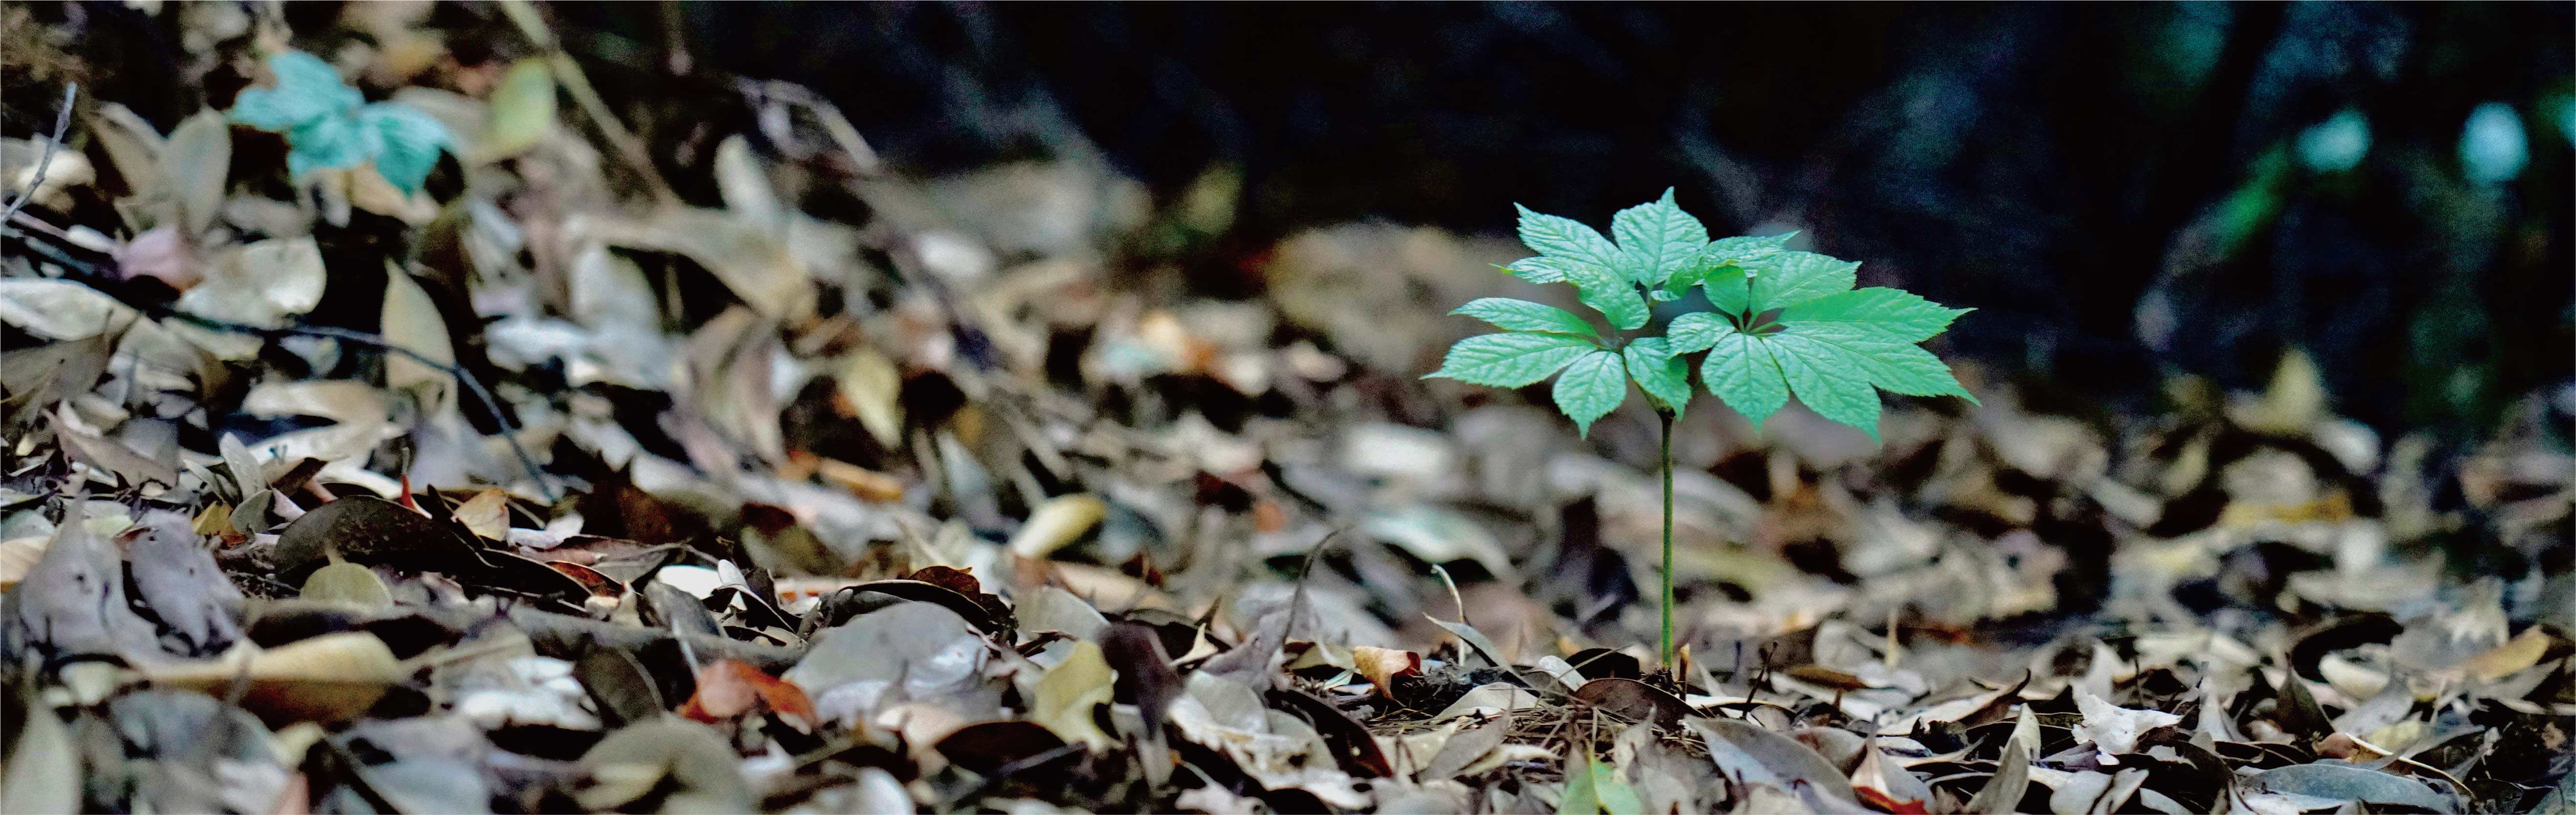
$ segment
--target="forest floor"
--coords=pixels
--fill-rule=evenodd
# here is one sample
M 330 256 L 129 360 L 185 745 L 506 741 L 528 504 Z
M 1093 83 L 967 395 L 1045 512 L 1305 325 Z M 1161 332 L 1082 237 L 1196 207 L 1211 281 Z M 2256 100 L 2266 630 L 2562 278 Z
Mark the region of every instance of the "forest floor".
M 1527 394 L 1417 379 L 1469 325 L 1448 308 L 1483 295 L 1570 302 L 1492 268 L 1523 254 L 1509 242 L 1375 223 L 1307 229 L 1227 271 L 1257 297 L 1200 295 L 1192 253 L 1225 236 L 1241 185 L 1220 169 L 1169 200 L 1084 161 L 1021 162 L 928 179 L 885 168 L 854 121 L 795 86 L 744 81 L 737 111 L 613 111 L 528 5 L 470 21 L 502 46 L 466 65 L 400 5 L 354 4 L 327 30 L 298 31 L 234 4 L 169 5 L 154 17 L 191 108 L 159 122 L 91 89 L 136 87 L 54 12 L 7 6 L 10 123 L 45 127 L 0 144 L 9 212 L 0 267 L 0 575 L 8 675 L 0 811 L 695 811 L 2060 812 L 2570 811 L 2576 690 L 2570 629 L 2571 389 L 2536 394 L 2456 461 L 2336 415 L 2312 365 L 2291 351 L 2265 391 L 2234 394 L 2176 376 L 2160 414 L 2113 413 L 1988 364 L 1960 369 L 1982 404 L 1892 399 L 1877 442 L 1794 406 L 1757 429 L 1710 398 L 1685 413 L 1673 437 L 1678 658 L 1656 653 L 1662 512 L 1655 416 L 1635 399 L 1581 437 Z M 273 55 L 315 53 L 319 77 Z

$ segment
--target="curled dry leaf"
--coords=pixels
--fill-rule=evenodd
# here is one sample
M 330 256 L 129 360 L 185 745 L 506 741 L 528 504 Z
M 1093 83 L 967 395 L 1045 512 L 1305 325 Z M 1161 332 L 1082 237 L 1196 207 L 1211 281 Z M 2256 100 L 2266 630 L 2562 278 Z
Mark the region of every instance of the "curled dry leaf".
M 366 610 L 389 608 L 393 603 L 391 592 L 382 579 L 374 570 L 362 564 L 343 562 L 322 566 L 305 579 L 299 597 L 308 600 L 344 605 Z
M 1068 743 L 1079 743 L 1096 752 L 1114 743 L 1095 721 L 1095 709 L 1112 700 L 1115 677 L 1098 646 L 1089 641 L 1076 641 L 1068 655 L 1047 671 L 1038 684 L 1037 695 L 1029 711 L 1029 719 L 1047 728 Z
M 174 307 L 189 314 L 268 328 L 282 326 L 287 317 L 307 313 L 320 303 L 327 276 L 321 252 L 313 237 L 274 238 L 214 252 L 202 282 L 182 293 Z M 175 320 L 165 324 L 219 359 L 239 360 L 252 358 L 265 341 L 256 336 L 218 331 Z
M 1050 499 L 1032 512 L 1028 521 L 1011 539 L 1009 547 L 1012 554 L 1024 558 L 1041 559 L 1077 539 L 1101 522 L 1106 513 L 1106 503 L 1092 495 L 1067 495 Z
M 1852 781 L 1855 793 L 1867 804 L 1876 809 L 1892 813 L 1928 814 L 1927 803 L 1933 794 L 1923 781 L 1885 755 L 1873 740 L 1862 746 L 1862 758 L 1852 772 Z
M 588 777 L 572 794 L 580 805 L 593 810 L 619 809 L 658 792 L 660 812 L 744 812 L 756 809 L 756 800 L 738 768 L 736 757 L 721 735 L 707 726 L 672 714 L 631 724 L 610 734 L 582 755 L 578 766 Z
M 809 692 L 819 717 L 848 721 L 900 702 L 941 698 L 969 689 L 979 675 L 990 648 L 982 637 L 958 614 L 935 603 L 899 602 L 816 634 L 804 655 L 782 678 Z
M 70 281 L 42 279 L 10 278 L 0 280 L 0 322 L 19 327 L 41 338 L 56 340 L 78 340 L 91 338 L 109 331 L 111 327 L 129 324 L 136 316 L 132 309 L 97 289 Z
M 171 513 L 148 513 L 140 525 L 118 535 L 128 548 L 128 576 L 138 598 L 181 643 L 185 654 L 211 653 L 243 638 L 236 616 L 240 614 L 244 597 L 222 570 L 185 517 Z
M 815 710 L 803 690 L 793 683 L 772 676 L 746 663 L 732 659 L 717 659 L 696 674 L 696 691 L 677 712 L 685 718 L 712 723 L 727 721 L 746 714 L 762 710 L 797 717 L 809 722 L 815 720 Z
M 270 649 L 244 644 L 218 659 L 155 665 L 143 669 L 144 677 L 157 684 L 220 694 L 237 677 L 249 678 L 243 706 L 273 721 L 345 721 L 363 714 L 394 685 L 411 675 L 381 639 L 370 633 L 344 632 L 318 636 Z
M 1986 783 L 1959 811 L 1965 815 L 1997 815 L 2016 811 L 2027 791 L 2030 766 L 2030 753 L 2017 738 L 2008 742 L 1997 762 L 1997 769 L 1989 777 Z
M 1773 786 L 1794 793 L 1809 792 L 1853 806 L 1859 805 L 1850 777 L 1807 746 L 1777 732 L 1742 721 L 1693 717 L 1684 723 L 1701 734 L 1720 773 L 1751 783 Z
M 1574 691 L 1574 697 L 1585 703 L 1635 722 L 1649 722 L 1665 726 L 1677 725 L 1694 711 L 1682 700 L 1669 693 L 1636 680 L 1612 677 L 1589 680 Z
M 1498 682 L 1479 686 L 1471 689 L 1457 700 L 1430 719 L 1435 722 L 1471 715 L 1489 716 L 1539 706 L 1539 699 L 1522 686 Z
M 2102 764 L 2118 764 L 2114 754 L 2135 752 L 2140 736 L 2151 729 L 2179 724 L 2181 716 L 2161 711 L 2121 708 L 2087 692 L 2078 690 L 2074 697 L 2084 720 L 2075 727 L 2076 739 L 2094 742 Z
M 2403 806 L 2444 813 L 2457 811 L 2453 799 L 2436 792 L 2420 781 L 2358 766 L 2332 763 L 2312 763 L 2276 768 L 2252 776 L 2243 782 L 2250 791 L 2303 796 L 2341 802 L 2357 802 L 2385 806 Z
M 498 489 L 485 489 L 464 501 L 452 511 L 451 515 L 469 531 L 487 540 L 504 541 L 509 540 L 510 518 L 507 494 Z
M 1448 739 L 1424 766 L 1417 778 L 1426 781 L 1456 777 L 1503 744 L 1512 727 L 1512 716 L 1505 714 L 1496 716 L 1475 727 L 1457 732 Z
M 396 566 L 421 571 L 455 571 L 479 557 L 446 528 L 422 514 L 394 502 L 368 496 L 354 496 L 337 499 L 302 515 L 280 533 L 274 556 L 282 574 L 300 575 L 320 566 L 329 557 L 363 564 Z
M 1393 684 L 1396 676 L 1421 676 L 1422 658 L 1418 653 L 1396 649 L 1379 648 L 1371 646 L 1354 646 L 1350 649 L 1356 671 L 1375 685 L 1380 695 L 1393 699 Z

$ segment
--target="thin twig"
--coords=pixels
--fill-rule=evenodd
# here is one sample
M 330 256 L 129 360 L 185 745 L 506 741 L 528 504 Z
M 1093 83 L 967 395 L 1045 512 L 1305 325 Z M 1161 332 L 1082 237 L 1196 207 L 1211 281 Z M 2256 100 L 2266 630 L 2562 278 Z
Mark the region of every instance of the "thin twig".
M 400 355 L 420 364 L 439 370 L 460 382 L 482 403 L 502 431 L 502 437 L 550 504 L 560 496 L 551 478 L 536 464 L 516 437 L 520 429 L 505 413 L 496 397 L 476 378 L 459 365 L 442 362 L 380 336 L 336 327 L 291 325 L 272 328 L 210 318 L 174 309 L 166 309 L 166 316 L 211 329 L 249 334 L 274 339 L 280 336 L 294 335 L 335 339 L 367 345 Z
M 400 355 L 453 377 L 475 396 L 502 431 L 500 435 L 548 502 L 558 500 L 561 494 L 550 475 L 537 465 L 517 438 L 520 427 L 504 412 L 498 399 L 481 381 L 460 365 L 438 361 L 374 334 L 326 326 L 261 326 L 218 319 L 177 310 L 166 304 L 129 302 L 117 298 L 146 315 L 158 319 L 175 319 L 209 329 L 273 339 L 289 335 L 334 339 L 370 346 Z M 78 273 L 64 277 L 115 297 L 114 293 L 95 285 L 94 280 L 110 278 L 109 265 L 82 260 L 48 243 L 30 240 L 25 246 Z M 15 232 L 26 238 L 29 233 L 6 228 L 9 221 L 0 217 L 0 233 Z M 20 218 L 17 223 L 28 223 L 30 219 Z
M 46 140 L 34 176 L 27 190 L 16 198 L 0 216 L 0 223 L 7 223 L 33 197 L 43 184 L 56 148 L 65 136 L 78 91 L 78 83 L 68 83 L 65 89 L 64 96 L 51 137 Z

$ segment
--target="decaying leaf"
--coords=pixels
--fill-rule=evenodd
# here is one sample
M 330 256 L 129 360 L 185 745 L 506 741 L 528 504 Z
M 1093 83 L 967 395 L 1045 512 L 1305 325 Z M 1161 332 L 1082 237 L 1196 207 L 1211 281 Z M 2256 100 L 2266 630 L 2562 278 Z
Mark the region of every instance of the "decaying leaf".
M 780 678 L 808 691 L 819 717 L 848 721 L 904 701 L 937 699 L 970 689 L 985 660 L 988 647 L 982 637 L 956 613 L 933 603 L 900 602 L 816 634 L 804 658 Z
M 1106 505 L 1096 497 L 1088 495 L 1069 495 L 1051 499 L 1032 513 L 1028 521 L 1011 539 L 1010 551 L 1020 557 L 1040 559 L 1075 540 L 1099 523 L 1106 513 Z
M 696 691 L 677 711 L 682 717 L 710 723 L 726 721 L 756 711 L 767 711 L 812 720 L 815 716 L 814 707 L 801 688 L 794 684 L 769 675 L 750 665 L 734 659 L 719 659 L 709 664 L 696 675 Z
M 650 810 L 664 812 L 741 812 L 755 808 L 756 801 L 736 765 L 737 759 L 722 737 L 708 726 L 672 715 L 635 723 L 611 733 L 581 756 L 579 766 L 588 776 L 584 785 L 573 792 L 574 799 L 586 808 L 601 810 L 629 808 L 651 795 Z
M 1702 735 L 1720 772 L 1749 783 L 1770 785 L 1795 793 L 1810 793 L 1855 806 L 1859 804 L 1849 776 L 1804 744 L 1762 727 L 1734 720 L 1693 717 L 1684 722 Z
M 217 563 L 187 518 L 171 513 L 152 513 L 136 527 L 118 535 L 129 555 L 128 575 L 139 599 L 181 644 L 181 654 L 209 654 L 243 638 L 238 620 L 244 597 Z
M 1393 698 L 1392 685 L 1397 676 L 1421 676 L 1422 659 L 1418 653 L 1396 649 L 1377 648 L 1370 646 L 1358 646 L 1351 649 L 1355 670 L 1377 687 L 1379 694 Z
M 249 679 L 242 705 L 274 721 L 345 721 L 365 713 L 393 684 L 405 680 L 410 673 L 377 636 L 359 631 L 320 635 L 270 649 L 244 644 L 218 659 L 157 665 L 146 669 L 143 674 L 156 684 L 219 693 L 239 676 Z
M 2180 716 L 2160 711 L 2121 708 L 2089 693 L 2078 690 L 2074 696 L 2084 721 L 2075 727 L 2076 738 L 2094 742 L 2103 764 L 2118 764 L 2114 754 L 2134 752 L 2140 736 L 2150 729 L 2178 724 Z
M 1096 644 L 1079 640 L 1066 657 L 1048 670 L 1038 684 L 1038 692 L 1029 712 L 1030 720 L 1042 725 L 1069 743 L 1080 742 L 1096 752 L 1114 743 L 1095 723 L 1095 708 L 1112 700 L 1115 677 Z
M 299 596 L 307 600 L 348 605 L 363 609 L 380 609 L 389 607 L 394 603 L 390 590 L 372 568 L 356 563 L 343 562 L 327 565 L 313 571 L 304 581 Z

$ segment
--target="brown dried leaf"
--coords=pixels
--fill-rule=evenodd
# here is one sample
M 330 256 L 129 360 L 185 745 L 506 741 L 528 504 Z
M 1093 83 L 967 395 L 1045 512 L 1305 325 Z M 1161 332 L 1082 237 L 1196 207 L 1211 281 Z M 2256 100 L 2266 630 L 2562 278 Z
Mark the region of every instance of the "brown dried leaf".
M 1379 694 L 1392 700 L 1394 678 L 1401 676 L 1421 676 L 1422 659 L 1420 654 L 1409 651 L 1368 646 L 1353 646 L 1350 650 L 1357 672 L 1375 685 Z
M 451 512 L 452 516 L 468 530 L 487 540 L 504 541 L 508 540 L 510 514 L 507 494 L 496 488 L 481 491 L 460 504 Z
M 802 689 L 795 684 L 772 676 L 746 663 L 732 659 L 719 659 L 700 670 L 696 677 L 696 691 L 677 713 L 687 718 L 712 723 L 722 722 L 759 710 L 801 717 L 809 721 L 815 718 L 814 707 Z

